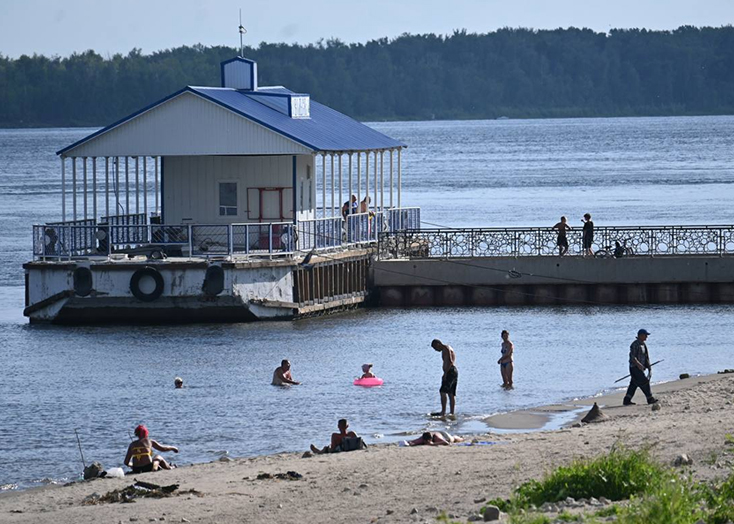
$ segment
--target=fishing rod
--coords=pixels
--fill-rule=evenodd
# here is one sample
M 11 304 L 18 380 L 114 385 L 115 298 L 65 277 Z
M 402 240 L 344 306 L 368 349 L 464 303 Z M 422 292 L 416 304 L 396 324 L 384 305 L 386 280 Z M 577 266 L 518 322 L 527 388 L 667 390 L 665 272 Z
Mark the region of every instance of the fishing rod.
M 77 429 L 76 428 L 74 429 L 81 457 L 83 464 L 84 469 L 86 469 L 86 465 L 81 445 L 80 440 Z
M 629 374 L 615 381 L 614 383 L 617 383 L 631 376 L 631 374 Z M 660 360 L 655 362 L 650 365 L 650 368 L 655 365 L 659 363 L 664 361 L 664 359 L 662 359 Z

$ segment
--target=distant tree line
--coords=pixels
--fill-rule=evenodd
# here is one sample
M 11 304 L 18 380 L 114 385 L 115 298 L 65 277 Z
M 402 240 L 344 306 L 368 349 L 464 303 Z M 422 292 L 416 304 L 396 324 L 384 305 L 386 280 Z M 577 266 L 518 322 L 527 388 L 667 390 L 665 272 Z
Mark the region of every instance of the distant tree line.
M 503 29 L 483 35 L 457 31 L 447 36 L 406 34 L 394 39 L 385 38 L 361 44 L 346 44 L 336 39 L 309 45 L 266 44 L 245 49 L 245 56 L 258 62 L 260 85 L 284 85 L 361 120 L 402 119 L 461 119 L 509 117 L 553 117 L 645 115 L 734 114 L 734 27 L 728 26 L 716 28 L 684 26 L 672 31 L 650 31 L 643 29 L 614 29 L 607 34 L 576 28 L 551 30 Z M 14 60 L 0 55 L 0 127 L 102 125 L 110 123 L 187 85 L 219 85 L 219 63 L 238 54 L 235 48 L 194 45 L 143 55 L 139 49 L 105 58 L 92 51 L 66 57 L 24 56 Z

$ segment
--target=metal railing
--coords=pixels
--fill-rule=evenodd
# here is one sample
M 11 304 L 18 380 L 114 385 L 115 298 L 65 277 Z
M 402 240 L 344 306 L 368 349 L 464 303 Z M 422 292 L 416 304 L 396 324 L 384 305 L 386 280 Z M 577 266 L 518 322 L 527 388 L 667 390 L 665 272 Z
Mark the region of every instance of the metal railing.
M 298 248 L 303 251 L 309 251 L 313 249 L 327 249 L 341 246 L 344 238 L 343 221 L 341 217 L 331 217 L 318 219 L 300 221 L 297 225 L 297 230 Z
M 557 231 L 547 228 L 469 228 L 465 229 L 441 229 L 407 230 L 381 233 L 378 246 L 378 255 L 381 259 L 402 258 L 555 256 L 559 254 Z M 595 228 L 591 251 L 600 255 L 613 256 L 616 247 L 622 256 L 661 256 L 722 255 L 734 254 L 734 225 L 719 226 L 612 226 Z M 568 255 L 583 255 L 582 232 L 579 228 L 567 233 Z
M 202 257 L 240 255 L 287 255 L 303 251 L 330 249 L 348 245 L 376 243 L 379 233 L 399 230 L 403 226 L 419 227 L 420 210 L 416 208 L 387 210 L 383 212 L 348 215 L 347 220 L 337 217 L 301 221 L 296 225 L 289 222 L 232 224 L 137 224 L 142 219 L 137 215 L 104 217 L 105 221 L 98 223 L 93 220 L 37 225 L 33 226 L 33 254 L 35 259 L 57 259 L 94 256 L 107 256 L 113 253 L 132 253 L 136 251 L 157 249 L 181 256 Z

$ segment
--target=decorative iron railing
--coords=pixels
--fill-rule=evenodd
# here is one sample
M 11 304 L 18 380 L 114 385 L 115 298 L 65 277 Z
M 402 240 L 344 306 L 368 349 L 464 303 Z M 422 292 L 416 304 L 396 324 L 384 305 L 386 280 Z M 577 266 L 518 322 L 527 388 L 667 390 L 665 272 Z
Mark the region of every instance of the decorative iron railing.
M 437 229 L 409 230 L 380 233 L 377 255 L 382 259 L 405 258 L 460 257 L 490 257 L 549 256 L 558 255 L 557 231 L 547 228 L 471 228 L 467 229 Z M 658 256 L 721 255 L 734 254 L 734 226 L 618 226 L 599 227 L 595 229 L 592 250 L 598 256 Z M 567 233 L 568 255 L 583 255 L 582 231 L 574 229 Z

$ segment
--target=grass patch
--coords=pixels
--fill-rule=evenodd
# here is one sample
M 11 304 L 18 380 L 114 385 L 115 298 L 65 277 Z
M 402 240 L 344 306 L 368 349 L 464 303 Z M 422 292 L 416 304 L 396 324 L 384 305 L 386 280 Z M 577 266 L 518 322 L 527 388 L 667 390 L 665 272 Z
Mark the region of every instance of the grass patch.
M 594 459 L 578 460 L 567 466 L 560 467 L 540 480 L 532 480 L 523 484 L 516 489 L 509 506 L 516 508 L 527 508 L 532 505 L 539 506 L 546 502 L 552 503 L 564 500 L 568 497 L 576 499 L 605 497 L 614 501 L 628 499 L 635 495 L 645 494 L 671 476 L 671 472 L 653 461 L 646 450 L 640 451 L 632 451 L 622 447 L 617 447 L 608 454 Z

